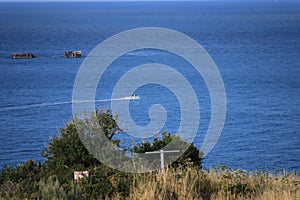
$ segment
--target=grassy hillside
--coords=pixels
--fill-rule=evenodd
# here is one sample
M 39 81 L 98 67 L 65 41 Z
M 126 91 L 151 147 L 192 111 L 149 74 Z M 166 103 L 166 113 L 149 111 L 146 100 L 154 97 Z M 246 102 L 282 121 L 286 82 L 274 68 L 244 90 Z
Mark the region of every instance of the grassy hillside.
M 134 179 L 136 183 L 131 186 L 129 199 L 135 200 L 144 199 L 205 199 L 218 200 L 229 199 L 227 200 L 237 199 L 280 200 L 291 200 L 300 199 L 300 178 L 295 174 L 286 174 L 276 175 L 276 176 L 264 171 L 250 173 L 241 170 L 217 169 L 202 171 L 192 168 L 188 168 L 186 169 L 168 169 L 164 175 L 160 173 L 156 174 L 148 175 L 142 178 L 137 174 Z
M 7 168 L 1 172 L 0 185 L 0 199 L 127 199 L 132 200 L 155 199 L 164 200 L 189 199 L 220 200 L 226 199 L 230 200 L 234 199 L 283 200 L 295 200 L 300 199 L 300 177 L 295 174 L 283 173 L 279 175 L 273 175 L 266 171 L 250 172 L 221 168 L 209 170 L 200 170 L 192 166 L 184 168 L 168 168 L 164 174 L 160 172 L 156 172 L 141 174 L 127 174 L 113 170 L 104 166 L 98 167 L 90 171 L 90 177 L 82 179 L 80 182 L 74 182 L 71 171 L 67 181 L 59 175 L 55 175 L 43 166 L 34 164 L 30 161 L 14 169 Z

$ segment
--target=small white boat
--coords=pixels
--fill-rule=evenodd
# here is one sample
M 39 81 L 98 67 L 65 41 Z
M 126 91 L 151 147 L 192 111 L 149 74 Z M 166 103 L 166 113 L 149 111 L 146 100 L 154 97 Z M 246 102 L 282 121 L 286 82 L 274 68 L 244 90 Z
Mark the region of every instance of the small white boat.
M 126 100 L 137 100 L 141 98 L 137 95 L 131 95 L 133 96 L 125 97 Z

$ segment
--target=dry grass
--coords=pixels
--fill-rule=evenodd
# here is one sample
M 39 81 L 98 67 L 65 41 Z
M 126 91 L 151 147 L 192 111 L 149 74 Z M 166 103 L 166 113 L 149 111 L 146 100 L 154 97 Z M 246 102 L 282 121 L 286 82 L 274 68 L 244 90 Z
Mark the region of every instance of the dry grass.
M 299 176 L 292 174 L 271 175 L 267 172 L 259 172 L 247 173 L 246 171 L 238 170 L 221 169 L 205 171 L 200 171 L 194 168 L 190 168 L 183 170 L 167 169 L 165 174 L 159 173 L 155 173 L 143 175 L 137 175 L 134 177 L 134 181 L 129 198 L 133 200 L 152 199 L 188 199 L 221 200 L 226 199 L 230 200 L 234 199 L 238 200 L 243 199 L 273 200 L 300 200 L 300 180 Z

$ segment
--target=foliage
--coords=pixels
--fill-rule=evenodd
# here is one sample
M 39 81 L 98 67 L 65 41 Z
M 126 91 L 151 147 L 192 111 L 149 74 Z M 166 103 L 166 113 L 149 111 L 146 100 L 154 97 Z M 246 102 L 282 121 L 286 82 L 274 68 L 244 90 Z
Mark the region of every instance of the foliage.
M 132 150 L 136 153 L 142 153 L 160 150 L 161 149 L 166 146 L 174 140 L 176 140 L 184 144 L 184 145 L 188 145 L 176 135 L 172 135 L 164 131 L 161 138 L 157 137 L 154 139 L 153 143 L 148 142 L 144 142 L 139 145 L 140 146 L 134 146 Z M 190 144 L 185 152 L 174 162 L 172 164 L 173 167 L 177 166 L 185 167 L 188 165 L 193 165 L 198 167 L 201 168 L 202 155 L 196 147 L 192 144 Z
M 47 147 L 43 150 L 42 155 L 47 159 L 46 162 L 47 165 L 50 169 L 58 171 L 60 170 L 65 171 L 70 168 L 72 169 L 81 170 L 88 168 L 93 167 L 100 165 L 100 162 L 91 155 L 83 144 L 81 139 L 78 134 L 78 129 L 74 121 L 78 119 L 74 119 L 69 122 L 65 124 L 65 128 L 60 129 L 61 135 L 57 136 L 52 139 Z M 110 114 L 109 110 L 105 111 L 101 111 L 97 110 L 96 113 L 97 122 L 104 133 L 108 138 L 110 140 L 116 144 L 120 142 L 117 140 L 113 140 L 113 136 L 114 136 L 120 131 L 121 131 L 117 124 L 116 119 Z M 91 117 L 90 119 L 86 119 L 91 122 Z
M 15 168 L 7 167 L 1 172 L 0 193 L 0 199 L 130 199 L 134 200 L 147 199 L 201 199 L 206 200 L 235 199 L 240 200 L 256 199 L 260 200 L 271 199 L 291 200 L 300 198 L 300 177 L 294 173 L 285 173 L 274 175 L 264 171 L 248 172 L 242 170 L 219 168 L 208 170 L 200 170 L 196 167 L 191 166 L 186 168 L 167 168 L 164 174 L 159 172 L 155 172 L 140 174 L 128 174 L 116 171 L 102 165 L 90 171 L 90 177 L 82 180 L 78 183 L 71 181 L 67 184 L 59 182 L 58 175 L 50 175 L 45 170 L 45 166 L 30 161 Z M 29 173 L 31 176 L 22 176 Z
M 75 119 L 65 124 L 64 128 L 60 129 L 60 135 L 52 139 L 42 153 L 46 160 L 43 164 L 30 160 L 15 167 L 10 166 L 4 167 L 0 173 L 0 199 L 205 199 L 284 199 L 300 199 L 300 178 L 295 174 L 272 175 L 264 171 L 251 173 L 241 170 L 227 169 L 223 167 L 210 170 L 201 170 L 201 157 L 198 150 L 191 144 L 188 149 L 173 165 L 166 169 L 166 173 L 155 172 L 139 174 L 131 174 L 117 171 L 102 164 L 89 153 L 82 142 L 82 137 L 97 137 L 93 131 L 100 128 L 110 141 L 118 147 L 120 140 L 114 140 L 114 136 L 121 131 L 117 124 L 117 119 L 107 111 L 97 111 L 94 116 L 80 121 L 87 132 L 80 132 L 81 127 L 75 126 Z M 145 142 L 133 148 L 134 152 L 141 153 L 160 149 L 174 140 L 180 141 L 186 144 L 177 137 L 164 132 L 161 138 L 155 138 L 153 143 Z M 76 183 L 73 179 L 73 170 L 89 170 L 89 176 Z
M 0 196 L 6 196 L 10 198 L 24 199 L 27 198 L 34 198 L 38 196 L 37 192 L 38 190 L 38 183 L 43 177 L 48 175 L 48 171 L 43 164 L 33 162 L 32 160 L 28 160 L 26 163 L 19 165 L 15 168 L 11 166 L 9 167 L 4 167 L 0 175 Z

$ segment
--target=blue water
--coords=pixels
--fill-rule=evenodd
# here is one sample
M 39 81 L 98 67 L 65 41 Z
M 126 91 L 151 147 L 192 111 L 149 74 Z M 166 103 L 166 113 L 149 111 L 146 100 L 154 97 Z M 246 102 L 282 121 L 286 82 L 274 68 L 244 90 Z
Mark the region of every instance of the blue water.
M 0 157 L 0 168 L 4 165 L 15 165 L 28 159 L 43 160 L 40 153 L 50 139 L 58 134 L 59 128 L 64 126 L 64 122 L 72 118 L 71 103 L 51 106 L 29 106 L 44 103 L 67 102 L 72 100 L 72 92 L 76 74 L 84 58 L 72 59 L 63 59 L 63 52 L 69 50 L 82 50 L 85 56 L 99 43 L 110 36 L 128 29 L 149 26 L 170 28 L 184 33 L 196 40 L 206 49 L 216 63 L 223 78 L 227 96 L 227 113 L 225 125 L 221 136 L 216 146 L 204 159 L 204 168 L 219 165 L 250 170 L 257 169 L 286 169 L 292 171 L 300 171 L 300 11 L 300 2 L 176 2 L 155 2 L 124 3 L 0 3 Z M 194 144 L 199 147 L 207 130 L 210 118 L 210 105 L 209 94 L 203 80 L 197 76 L 187 63 L 174 55 L 152 50 L 143 50 L 124 56 L 117 60 L 105 74 L 103 81 L 98 87 L 102 92 L 96 94 L 97 99 L 109 98 L 115 82 L 128 68 L 149 62 L 159 62 L 173 67 L 186 76 L 193 86 L 201 106 L 201 117 L 200 126 Z M 153 103 L 162 103 L 168 112 L 168 120 L 164 128 L 171 132 L 177 130 L 180 117 L 179 105 L 174 94 L 164 87 L 150 84 L 135 91 L 143 98 L 139 101 L 132 101 L 130 105 L 132 117 L 139 125 L 146 125 L 149 121 L 148 110 Z M 19 52 L 31 52 L 39 57 L 27 60 L 12 60 L 9 55 Z M 129 146 L 132 141 L 123 134 L 123 146 Z M 96 105 L 100 108 L 108 108 L 110 104 L 104 102 Z

